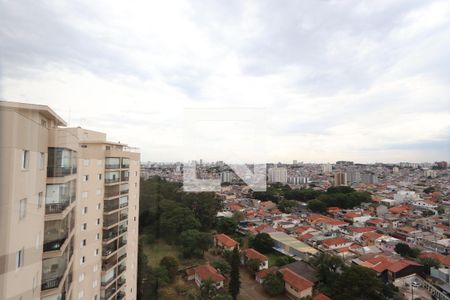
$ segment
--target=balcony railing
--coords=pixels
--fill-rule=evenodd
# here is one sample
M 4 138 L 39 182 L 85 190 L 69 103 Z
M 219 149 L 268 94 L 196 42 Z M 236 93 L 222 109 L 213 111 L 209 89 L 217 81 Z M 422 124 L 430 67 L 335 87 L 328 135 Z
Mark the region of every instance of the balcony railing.
M 113 246 L 110 246 L 103 248 L 102 253 L 102 255 L 106 257 L 110 255 L 115 251 L 117 250 L 117 246 L 115 242 L 114 242 Z
M 107 169 L 118 169 L 120 168 L 120 164 L 118 162 L 117 164 L 115 163 L 113 164 L 106 164 L 105 167 Z
M 70 201 L 68 200 L 65 201 L 57 203 L 50 203 L 45 205 L 46 210 L 46 214 L 51 214 L 60 213 L 66 209 L 70 204 Z
M 103 241 L 107 241 L 112 239 L 118 236 L 118 235 L 117 231 L 107 231 L 109 232 L 104 232 L 103 235 Z
M 116 183 L 120 182 L 120 178 L 118 177 L 114 178 L 105 178 L 105 183 Z
M 70 175 L 78 173 L 77 172 L 77 167 L 49 167 L 51 166 L 47 167 L 47 177 L 62 177 Z
M 120 248 L 126 245 L 127 244 L 127 240 L 121 240 L 123 239 L 119 240 L 119 248 Z
M 120 300 L 124 299 L 125 295 L 125 293 L 121 291 L 119 291 L 117 295 L 117 298 L 115 299 Z
M 118 209 L 119 208 L 119 204 L 116 198 L 114 201 L 105 201 L 104 210 L 104 212 L 110 212 Z
M 51 251 L 59 250 L 62 246 L 66 240 L 67 238 L 67 236 L 63 238 L 62 239 L 50 241 L 43 244 L 43 250 L 44 252 Z
M 119 265 L 118 268 L 118 274 L 122 274 L 126 269 L 126 265 Z
M 51 278 L 47 278 L 44 282 L 44 279 L 41 285 L 41 290 L 44 290 L 56 288 L 58 287 L 61 280 L 63 276 L 59 276 Z

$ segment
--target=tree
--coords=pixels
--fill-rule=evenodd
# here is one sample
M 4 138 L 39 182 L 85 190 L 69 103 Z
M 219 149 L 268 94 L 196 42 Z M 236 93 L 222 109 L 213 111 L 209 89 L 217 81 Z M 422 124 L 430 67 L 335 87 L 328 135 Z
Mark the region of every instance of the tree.
M 423 257 L 425 258 L 420 258 L 418 259 L 419 263 L 421 263 L 427 270 L 428 275 L 430 273 L 430 269 L 434 267 L 434 268 L 438 268 L 440 266 L 440 262 L 437 260 L 433 258 L 429 257 Z
M 404 243 L 399 243 L 395 246 L 394 250 L 399 254 L 404 257 L 410 257 L 414 258 L 418 256 L 420 253 L 420 249 L 416 248 L 412 248 L 408 245 Z
M 250 239 L 251 247 L 262 253 L 268 253 L 272 251 L 273 250 L 274 242 L 272 238 L 266 233 L 258 233 L 251 241 Z
M 211 229 L 215 226 L 217 212 L 221 209 L 222 204 L 220 199 L 213 193 L 205 192 L 199 193 L 182 193 L 182 203 L 186 205 L 193 213 L 197 220 L 199 220 L 202 229 L 207 230 Z
M 283 256 L 276 257 L 275 260 L 274 265 L 278 266 L 279 267 L 286 265 L 295 261 L 293 258 L 286 256 L 283 255 Z
M 236 222 L 237 223 L 241 222 L 241 221 L 245 220 L 245 216 L 241 211 L 238 211 L 234 212 L 232 217 Z
M 232 218 L 219 217 L 217 221 L 217 225 L 216 227 L 219 233 L 231 234 L 235 232 L 237 228 L 237 222 Z
M 179 239 L 182 250 L 183 256 L 187 258 L 195 256 L 199 257 L 203 256 L 204 251 L 207 251 L 212 245 L 212 237 L 210 233 L 202 232 L 195 229 L 190 229 L 192 230 L 187 230 L 181 233 Z
M 271 296 L 273 297 L 279 295 L 281 295 L 284 291 L 284 280 L 283 282 L 282 274 L 278 272 L 276 273 L 272 273 L 272 272 L 267 275 L 262 284 L 265 292 Z
M 252 275 L 259 271 L 259 267 L 261 263 L 258 259 L 248 259 L 245 264 Z
M 315 267 L 318 272 L 317 276 L 319 289 L 326 294 L 332 294 L 332 290 L 337 281 L 338 275 L 338 270 L 340 270 L 344 264 L 342 260 L 339 257 L 326 254 L 321 252 L 310 260 L 311 265 Z
M 138 267 L 137 292 L 137 296 L 139 300 L 144 300 L 149 299 L 153 293 L 152 288 L 149 278 L 149 270 L 148 261 L 147 257 L 143 251 L 141 241 L 138 244 Z
M 312 200 L 308 202 L 307 206 L 310 210 L 314 212 L 321 213 L 325 212 L 327 207 L 325 203 L 317 199 L 316 200 Z
M 175 240 L 179 236 L 181 232 L 191 229 L 196 229 L 200 228 L 200 223 L 196 218 L 191 210 L 176 203 L 165 203 L 166 207 L 161 209 L 164 211 L 161 215 L 160 225 L 164 230 L 164 237 L 168 240 Z
M 201 283 L 200 290 L 201 299 L 203 299 L 207 300 L 212 299 L 216 296 L 217 292 L 216 285 L 215 287 L 215 283 L 212 279 L 208 278 Z
M 231 270 L 231 266 L 230 265 L 227 261 L 221 260 L 214 260 L 211 265 L 215 268 L 223 275 L 227 275 L 229 274 Z
M 234 300 L 236 300 L 238 293 L 239 295 L 240 285 L 240 276 L 239 271 L 240 261 L 240 257 L 238 247 L 236 246 L 233 251 L 233 253 L 231 263 L 230 281 L 229 284 L 229 292 L 233 299 Z
M 295 211 L 295 208 L 298 208 L 298 202 L 294 200 L 281 200 L 278 204 L 278 208 L 284 213 L 291 213 Z
M 160 266 L 164 267 L 167 269 L 169 277 L 171 282 L 173 282 L 178 271 L 179 263 L 177 259 L 175 257 L 171 256 L 166 256 L 162 258 L 160 262 Z

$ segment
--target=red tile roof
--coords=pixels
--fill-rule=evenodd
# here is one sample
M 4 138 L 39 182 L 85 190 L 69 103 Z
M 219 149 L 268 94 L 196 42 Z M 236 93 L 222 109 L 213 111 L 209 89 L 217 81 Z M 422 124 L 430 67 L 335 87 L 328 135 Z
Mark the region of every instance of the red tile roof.
M 321 293 L 318 294 L 313 297 L 313 300 L 332 300 L 331 298 Z
M 245 256 L 249 259 L 256 259 L 260 261 L 261 262 L 267 261 L 268 259 L 268 257 L 264 255 L 252 248 L 248 248 L 243 251 Z
M 194 269 L 196 274 L 200 277 L 202 281 L 204 280 L 211 279 L 216 282 L 219 282 L 225 280 L 224 276 L 223 276 L 213 267 L 209 265 L 202 265 L 200 266 L 199 266 Z
M 371 227 L 352 227 L 348 229 L 349 231 L 357 233 L 364 233 L 376 231 L 378 229 Z
M 300 291 L 301 291 L 305 290 L 314 286 L 313 282 L 312 282 L 288 269 L 289 268 L 284 268 L 279 271 L 283 274 L 283 280 L 290 285 Z
M 345 238 L 341 237 L 335 237 L 337 238 L 325 239 L 327 240 L 322 240 L 322 244 L 327 245 L 325 246 L 330 246 L 334 245 L 350 243 L 351 241 Z
M 217 234 L 215 237 L 218 242 L 219 242 L 226 247 L 230 248 L 234 248 L 238 243 L 234 240 L 228 236 L 224 234 Z

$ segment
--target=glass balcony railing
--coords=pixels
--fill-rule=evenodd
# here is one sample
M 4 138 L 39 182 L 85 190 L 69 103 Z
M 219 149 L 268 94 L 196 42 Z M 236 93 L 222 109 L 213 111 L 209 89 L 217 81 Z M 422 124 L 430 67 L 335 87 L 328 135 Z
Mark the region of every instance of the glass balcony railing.
M 109 157 L 105 159 L 105 168 L 108 169 L 119 169 L 121 164 L 120 163 L 120 158 L 116 157 Z
M 72 203 L 76 200 L 76 180 L 71 181 L 66 183 L 60 184 L 48 184 L 46 187 L 46 192 L 45 205 L 47 214 L 60 213 Z
M 104 230 L 103 233 L 103 241 L 105 242 L 110 240 L 113 239 L 118 236 L 118 231 L 117 227 L 110 230 Z
M 62 220 L 45 221 L 44 230 L 44 239 L 43 248 L 44 252 L 47 251 L 52 251 L 59 250 L 62 246 L 68 237 L 70 231 L 70 227 L 69 221 L 73 221 L 71 215 L 71 213 Z
M 49 147 L 48 150 L 48 156 L 47 177 L 61 177 L 71 175 L 77 173 L 77 152 L 66 148 L 59 148 Z
M 113 199 L 115 200 L 105 201 L 104 208 L 104 212 L 108 213 L 109 212 L 119 209 L 119 200 L 117 199 Z
M 105 215 L 104 218 L 103 223 L 103 227 L 109 227 L 119 222 L 118 214 L 116 213 L 115 213 L 111 215 Z
M 103 248 L 102 253 L 102 255 L 106 257 L 110 255 L 115 251 L 117 250 L 117 244 L 118 243 L 114 242 L 109 245 Z
M 42 263 L 42 277 L 41 290 L 53 289 L 58 287 L 63 277 L 67 267 L 70 258 L 69 251 L 66 250 L 63 255 L 56 257 L 44 259 Z
M 129 158 L 122 158 L 121 168 L 129 168 Z
M 125 293 L 123 291 L 119 291 L 117 295 L 117 296 L 116 300 L 121 300 L 125 298 Z
M 105 172 L 105 183 L 113 183 L 120 182 L 120 172 L 118 171 L 113 171 L 111 172 Z

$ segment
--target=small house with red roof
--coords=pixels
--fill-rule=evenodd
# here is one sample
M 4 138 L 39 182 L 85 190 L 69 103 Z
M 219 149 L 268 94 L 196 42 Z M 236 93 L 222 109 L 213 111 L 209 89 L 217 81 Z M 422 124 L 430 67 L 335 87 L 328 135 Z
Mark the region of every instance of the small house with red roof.
M 208 264 L 199 266 L 193 268 L 194 278 L 195 282 L 198 287 L 201 287 L 202 283 L 206 280 L 211 279 L 215 284 L 216 289 L 223 288 L 224 284 L 225 277 L 218 272 L 215 268 Z M 188 279 L 189 277 L 189 272 L 188 274 Z
M 227 235 L 225 234 L 218 234 L 214 236 L 214 243 L 215 247 L 220 248 L 218 249 L 231 251 L 237 246 L 239 249 L 239 243 Z
M 241 260 L 241 264 L 246 264 L 248 261 L 253 259 L 259 261 L 260 263 L 258 270 L 260 271 L 264 269 L 268 269 L 268 257 L 262 254 L 256 250 L 252 248 L 249 248 L 242 251 Z
M 295 299 L 297 300 L 305 297 L 312 296 L 312 289 L 314 284 L 310 281 L 287 268 L 284 268 L 279 271 L 283 275 L 283 279 L 285 283 L 285 288 L 287 295 L 290 299 Z
M 350 247 L 352 245 L 353 241 L 350 240 L 343 237 L 335 237 L 337 238 L 326 239 L 321 241 L 321 245 L 327 250 L 332 250 L 340 248 Z

